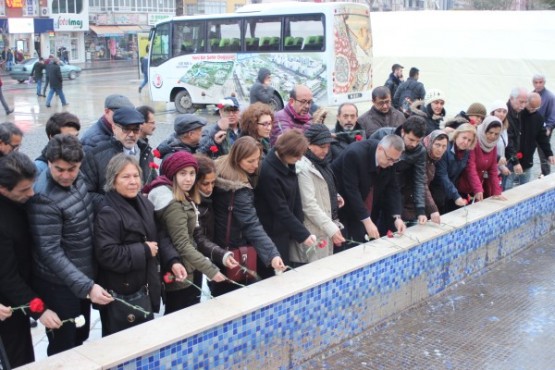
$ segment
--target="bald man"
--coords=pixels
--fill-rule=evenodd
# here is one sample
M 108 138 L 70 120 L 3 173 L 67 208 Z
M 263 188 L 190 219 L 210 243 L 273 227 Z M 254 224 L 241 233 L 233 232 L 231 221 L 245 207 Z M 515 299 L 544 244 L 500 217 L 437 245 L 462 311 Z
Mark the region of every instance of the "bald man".
M 310 114 L 310 109 L 313 103 L 313 95 L 311 90 L 305 85 L 296 85 L 290 92 L 290 97 L 285 107 L 281 110 L 275 113 L 274 117 L 275 119 L 270 136 L 270 143 L 273 146 L 280 135 L 289 130 L 295 128 L 303 132 L 307 130 L 311 123 L 312 117 Z

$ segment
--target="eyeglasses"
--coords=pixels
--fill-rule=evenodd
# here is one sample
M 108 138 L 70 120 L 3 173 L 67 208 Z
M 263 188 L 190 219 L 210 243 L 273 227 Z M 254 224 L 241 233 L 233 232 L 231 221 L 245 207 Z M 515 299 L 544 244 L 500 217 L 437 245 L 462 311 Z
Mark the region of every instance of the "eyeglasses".
M 376 101 L 375 104 L 376 105 L 379 107 L 383 107 L 384 106 L 389 105 L 391 104 L 391 100 L 384 100 L 380 101 Z
M 14 145 L 10 143 L 7 143 L 7 145 L 9 145 L 12 149 L 14 151 L 18 151 L 21 145 L 20 144 Z
M 140 127 L 135 126 L 133 127 L 125 127 L 121 125 L 117 124 L 115 125 L 121 129 L 123 133 L 128 134 L 132 132 L 132 133 L 137 134 L 140 132 Z
M 390 163 L 394 164 L 399 162 L 401 159 L 402 158 L 398 158 L 396 159 L 389 156 L 388 155 L 385 149 L 383 147 L 381 148 L 383 151 L 387 161 Z
M 273 121 L 268 121 L 264 122 L 258 122 L 257 124 L 266 128 L 269 127 L 271 127 L 273 125 Z
M 230 113 L 238 113 L 239 111 L 239 109 L 235 107 L 232 107 L 228 108 L 224 108 L 224 111 Z
M 294 99 L 295 101 L 299 103 L 303 106 L 305 105 L 309 105 L 309 106 L 313 104 L 313 100 L 299 100 L 295 98 Z

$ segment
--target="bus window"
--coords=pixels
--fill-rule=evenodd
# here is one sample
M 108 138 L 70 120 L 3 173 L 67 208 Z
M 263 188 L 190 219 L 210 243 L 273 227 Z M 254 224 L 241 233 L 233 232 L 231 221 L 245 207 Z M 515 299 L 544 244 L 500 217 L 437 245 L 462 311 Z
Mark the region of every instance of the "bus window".
M 199 53 L 204 52 L 205 24 L 204 22 L 181 21 L 173 23 L 173 38 L 172 53 L 174 57 L 185 54 Z
M 159 25 L 156 27 L 156 31 L 152 40 L 151 47 L 150 66 L 156 66 L 160 65 L 166 61 L 170 59 L 169 45 L 170 23 Z
M 246 24 L 245 42 L 247 51 L 280 51 L 281 33 L 281 18 L 251 18 L 247 19 Z M 258 39 L 258 45 L 255 44 Z
M 220 52 L 236 52 L 241 50 L 241 41 L 240 20 L 221 20 L 216 20 L 208 21 L 208 41 L 209 48 L 207 52 L 217 53 Z
M 285 18 L 285 33 L 284 50 L 313 50 L 321 51 L 325 50 L 324 23 L 324 16 L 320 14 L 312 15 L 308 14 L 306 15 L 301 15 L 289 16 Z

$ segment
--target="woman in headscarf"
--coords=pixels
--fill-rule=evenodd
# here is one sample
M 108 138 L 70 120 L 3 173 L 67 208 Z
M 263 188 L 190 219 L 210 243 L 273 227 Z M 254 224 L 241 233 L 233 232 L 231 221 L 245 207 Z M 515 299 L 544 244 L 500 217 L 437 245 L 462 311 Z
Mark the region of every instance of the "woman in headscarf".
M 488 197 L 493 196 L 499 199 L 506 200 L 501 194 L 502 190 L 499 182 L 497 160 L 497 145 L 503 125 L 501 121 L 495 116 L 488 116 L 481 125 L 477 126 L 477 133 L 478 145 L 471 151 L 468 163 L 459 180 L 458 187 L 460 193 L 473 195 L 476 201 L 480 201 Z
M 305 133 L 305 137 L 309 140 L 308 149 L 296 166 L 304 220 L 303 224 L 311 234 L 315 235 L 320 242 L 316 248 L 309 249 L 301 243 L 290 244 L 290 259 L 292 263 L 299 265 L 311 262 L 333 254 L 335 246 L 341 246 L 345 240 L 341 232 L 342 227 L 338 218 L 338 210 L 343 204 L 343 199 L 338 195 L 329 156 L 330 144 L 333 140 L 332 136 L 328 128 L 323 124 L 312 124 Z
M 425 187 L 425 209 L 426 215 L 433 222 L 440 224 L 440 212 L 432 196 L 430 189 L 430 185 L 435 176 L 436 170 L 436 163 L 440 160 L 447 149 L 449 142 L 449 137 L 443 130 L 435 130 L 424 138 L 422 142 L 427 151 L 426 164 L 426 175 L 427 183 Z M 413 197 L 405 196 L 404 208 L 402 216 L 402 220 L 417 222 L 417 217 L 416 208 L 414 202 Z

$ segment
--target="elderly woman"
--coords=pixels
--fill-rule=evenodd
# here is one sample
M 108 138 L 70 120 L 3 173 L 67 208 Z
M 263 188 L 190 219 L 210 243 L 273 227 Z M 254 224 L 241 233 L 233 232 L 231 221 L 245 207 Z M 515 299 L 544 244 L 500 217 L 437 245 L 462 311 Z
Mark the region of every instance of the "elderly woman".
M 198 251 L 194 236 L 195 229 L 198 224 L 198 211 L 196 205 L 200 200 L 198 195 L 193 188 L 198 170 L 198 162 L 193 155 L 185 151 L 181 151 L 174 154 L 163 161 L 162 166 L 163 175 L 159 177 L 147 188 L 148 198 L 154 205 L 156 216 L 167 233 L 187 271 L 188 281 L 180 281 L 166 282 L 166 288 L 165 315 L 190 306 L 199 302 L 199 293 L 196 287 L 190 284 L 194 271 L 199 270 L 211 280 L 218 282 L 225 281 L 225 277 L 214 264 L 207 260 L 203 254 Z
M 161 292 L 161 286 L 159 276 L 157 232 L 153 205 L 140 193 L 142 176 L 140 165 L 135 158 L 122 153 L 113 157 L 108 164 L 106 174 L 105 196 L 96 217 L 94 245 L 95 253 L 99 265 L 98 282 L 113 295 L 116 301 L 99 310 L 102 324 L 102 335 L 106 336 L 153 318 L 153 313 L 159 311 Z M 131 310 L 136 319 L 130 322 L 124 317 L 116 316 L 116 308 L 112 305 L 121 305 L 123 309 L 128 309 L 117 298 L 127 301 L 142 300 L 148 304 L 143 307 L 147 313 Z M 143 299 L 146 294 L 147 299 Z
M 506 198 L 501 195 L 502 191 L 499 181 L 497 159 L 497 146 L 502 128 L 502 123 L 496 116 L 488 116 L 477 128 L 478 145 L 471 151 L 467 167 L 462 173 L 458 184 L 458 188 L 460 193 L 473 195 L 477 201 L 493 196 L 499 199 L 506 200 Z
M 269 139 L 274 121 L 274 113 L 269 105 L 258 102 L 250 105 L 241 115 L 240 122 L 241 136 L 250 136 L 260 142 L 262 146 L 264 156 L 270 151 L 270 143 Z
M 261 269 L 265 266 L 271 266 L 274 270 L 283 271 L 285 267 L 275 244 L 267 235 L 261 224 L 254 206 L 254 188 L 257 182 L 259 164 L 262 150 L 259 143 L 253 138 L 248 136 L 239 138 L 232 147 L 229 154 L 219 158 L 216 162 L 217 176 L 213 199 L 213 203 L 215 219 L 215 242 L 219 245 L 229 249 L 236 249 L 247 244 L 255 247 L 259 260 L 257 268 Z M 230 283 L 218 284 L 218 290 L 212 290 L 214 295 L 220 295 L 237 288 Z
M 298 172 L 298 180 L 305 226 L 310 233 L 315 235 L 320 242 L 320 248 L 307 249 L 303 244 L 295 243 L 290 245 L 290 259 L 293 264 L 300 265 L 320 259 L 333 254 L 335 246 L 340 246 L 345 240 L 341 232 L 342 227 L 338 219 L 338 210 L 343 204 L 343 200 L 337 193 L 334 176 L 329 159 L 330 144 L 333 140 L 331 133 L 324 124 L 312 124 L 305 133 L 305 137 L 309 140 L 308 149 L 303 157 L 296 165 Z
M 274 147 L 264 159 L 260 174 L 260 180 L 255 192 L 255 206 L 261 222 L 269 236 L 276 245 L 286 265 L 290 263 L 289 254 L 291 244 L 300 243 L 310 247 L 316 244 L 316 237 L 303 224 L 303 213 L 295 165 L 305 153 L 308 147 L 308 141 L 299 131 L 291 130 L 279 136 Z M 269 276 L 273 273 L 267 270 L 263 276 Z
M 467 201 L 461 196 L 456 186 L 461 174 L 467 166 L 470 155 L 470 151 L 474 149 L 477 140 L 475 127 L 468 123 L 460 125 L 453 133 L 451 141 L 446 151 L 437 163 L 436 169 L 436 173 L 431 185 L 431 191 L 435 202 L 442 214 L 453 210 L 459 207 L 466 205 Z M 477 173 L 473 175 L 477 178 Z

